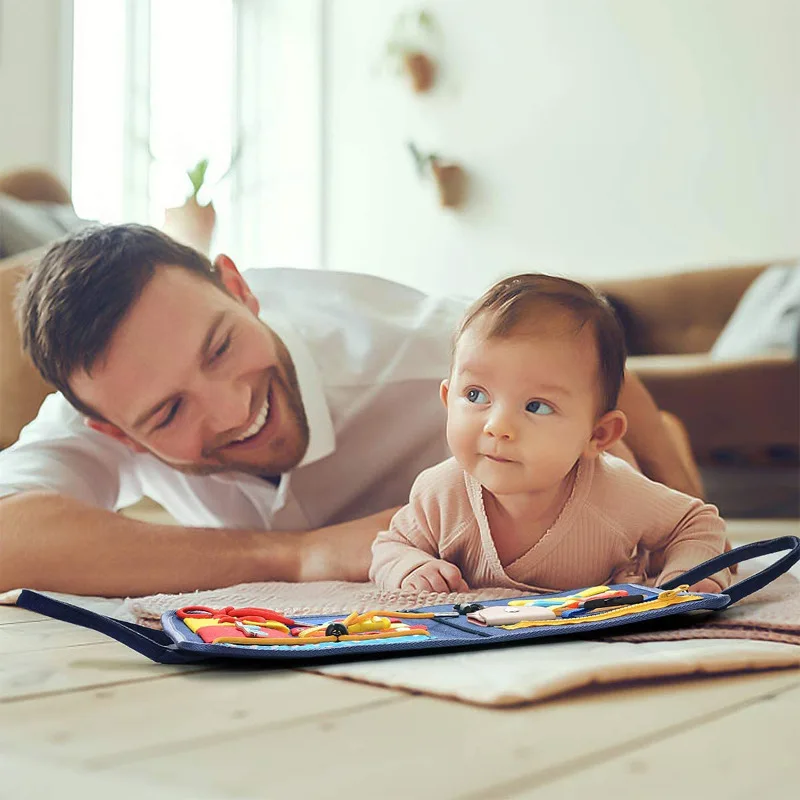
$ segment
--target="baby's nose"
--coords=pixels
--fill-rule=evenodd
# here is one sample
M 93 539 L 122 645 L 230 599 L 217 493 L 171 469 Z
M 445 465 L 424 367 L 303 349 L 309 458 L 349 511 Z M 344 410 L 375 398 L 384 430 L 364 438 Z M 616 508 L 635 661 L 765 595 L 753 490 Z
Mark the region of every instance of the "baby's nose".
M 513 439 L 515 434 L 513 422 L 508 415 L 499 411 L 490 415 L 484 427 L 484 432 L 491 437 L 509 440 Z

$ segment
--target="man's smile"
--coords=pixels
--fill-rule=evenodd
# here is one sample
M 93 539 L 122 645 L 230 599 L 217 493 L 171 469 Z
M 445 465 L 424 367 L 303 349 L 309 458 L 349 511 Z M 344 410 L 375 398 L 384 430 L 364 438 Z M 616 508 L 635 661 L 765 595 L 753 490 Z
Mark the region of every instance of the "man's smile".
M 246 430 L 238 437 L 234 439 L 231 443 L 237 443 L 242 442 L 257 434 L 263 427 L 267 419 L 270 407 L 269 398 L 267 394 L 261 407 L 256 414 L 254 419 Z
M 227 451 L 241 452 L 248 449 L 262 446 L 271 436 L 276 423 L 276 407 L 274 403 L 273 388 L 270 384 L 263 403 L 255 414 L 253 419 L 242 434 L 219 449 L 217 453 Z

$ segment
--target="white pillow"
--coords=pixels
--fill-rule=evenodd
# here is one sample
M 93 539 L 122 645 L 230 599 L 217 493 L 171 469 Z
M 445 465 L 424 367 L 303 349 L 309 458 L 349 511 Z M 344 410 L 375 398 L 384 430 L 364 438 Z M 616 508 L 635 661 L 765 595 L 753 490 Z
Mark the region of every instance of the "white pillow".
M 11 256 L 49 243 L 71 232 L 86 226 L 89 222 L 78 217 L 71 205 L 50 203 L 25 202 L 9 195 L 0 193 L 0 257 Z
M 711 349 L 710 356 L 713 360 L 730 360 L 763 355 L 792 353 L 796 358 L 800 349 L 800 262 L 791 264 L 774 265 L 764 270 L 746 290 L 729 320 Z

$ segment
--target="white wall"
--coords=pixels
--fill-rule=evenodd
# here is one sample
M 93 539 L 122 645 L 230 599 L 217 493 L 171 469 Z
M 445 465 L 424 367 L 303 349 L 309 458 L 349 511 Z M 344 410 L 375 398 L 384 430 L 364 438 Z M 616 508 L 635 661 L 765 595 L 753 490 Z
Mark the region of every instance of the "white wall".
M 70 47 L 68 34 L 71 9 L 71 0 L 0 0 L 0 171 L 21 166 L 35 165 L 49 168 L 66 181 L 69 177 L 69 104 L 68 97 L 70 82 L 69 60 L 63 49 Z
M 444 81 L 430 96 L 415 96 L 398 77 L 374 74 L 397 10 L 420 6 L 388 0 L 334 0 L 326 6 L 325 247 L 327 267 L 375 273 L 434 290 L 477 292 L 498 275 L 533 268 L 586 278 L 673 270 L 682 266 L 745 261 L 800 254 L 800 5 L 794 0 L 428 0 L 423 6 L 434 14 L 444 32 Z M 410 137 L 421 147 L 461 161 L 473 177 L 469 206 L 459 213 L 437 209 L 434 187 L 419 181 L 404 145 Z

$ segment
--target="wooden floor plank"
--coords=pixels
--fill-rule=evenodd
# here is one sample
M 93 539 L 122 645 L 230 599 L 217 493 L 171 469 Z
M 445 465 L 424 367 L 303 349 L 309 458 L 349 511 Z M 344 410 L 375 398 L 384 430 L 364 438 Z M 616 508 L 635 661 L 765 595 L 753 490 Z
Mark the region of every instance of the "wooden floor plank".
M 198 666 L 167 666 L 155 664 L 139 654 L 115 642 L 104 642 L 95 644 L 29 652 L 4 654 L 0 659 L 0 705 L 12 702 L 23 702 L 30 698 L 127 683 L 173 678 L 183 673 L 203 669 Z
M 494 787 L 502 793 L 493 796 L 513 797 L 518 800 L 570 800 L 581 797 L 612 797 L 616 800 L 673 800 L 677 796 L 744 798 L 762 797 L 783 799 L 798 796 L 798 758 L 796 733 L 800 714 L 800 686 L 746 701 L 725 713 L 711 716 L 684 730 L 677 730 L 653 740 L 636 743 L 625 753 L 610 753 L 593 764 L 547 781 L 532 781 L 524 791 L 510 792 L 508 786 Z
M 0 606 L 0 625 L 13 625 L 19 622 L 40 622 L 47 618 L 28 610 L 27 608 L 18 608 L 15 606 Z
M 0 607 L 0 788 L 18 798 L 57 795 L 125 799 L 135 796 L 183 798 L 289 796 L 306 798 L 493 797 L 573 798 L 583 796 L 660 800 L 690 791 L 735 797 L 760 793 L 780 798 L 794 795 L 796 748 L 792 734 L 800 711 L 800 678 L 797 671 L 662 683 L 577 694 L 549 703 L 513 710 L 484 709 L 296 672 L 258 669 L 159 666 L 103 636 L 13 607 Z M 736 542 L 800 532 L 797 521 L 749 521 L 730 530 Z M 752 765 L 764 766 L 748 778 Z M 789 795 L 783 782 L 792 779 Z
M 241 740 L 260 733 L 262 729 L 344 714 L 356 709 L 411 699 L 408 695 L 291 670 L 238 667 L 177 676 L 169 680 L 109 686 L 92 691 L 72 692 L 9 704 L 3 707 L 0 740 L 29 746 L 63 760 L 71 760 L 93 766 L 145 759 L 166 752 L 189 751 L 235 737 Z
M 491 797 L 499 776 L 508 781 L 553 769 L 553 765 L 631 742 L 680 724 L 690 727 L 696 719 L 800 682 L 795 672 L 640 687 L 573 697 L 557 702 L 515 710 L 488 710 L 425 697 L 410 698 L 408 702 L 368 705 L 345 714 L 334 713 L 272 725 L 267 717 L 262 728 L 251 728 L 242 735 L 229 731 L 210 742 L 187 742 L 174 752 L 165 746 L 162 753 L 140 752 L 102 762 L 109 769 L 147 776 L 156 781 L 175 782 L 221 791 L 232 797 L 245 797 L 257 786 L 267 787 L 276 796 L 289 796 L 301 786 L 303 798 L 379 797 L 383 800 L 416 796 L 424 786 L 426 796 L 447 798 L 478 790 Z M 203 765 L 202 772 L 187 774 L 183 766 L 188 761 Z M 298 761 L 314 765 L 305 770 L 285 769 Z
M 9 654 L 20 653 L 29 653 L 99 643 L 109 643 L 108 637 L 91 630 L 49 619 L 42 619 L 38 621 L 22 622 L 0 626 L 0 659 Z
M 113 775 L 93 773 L 79 767 L 54 763 L 43 763 L 40 758 L 23 756 L 11 751 L 0 753 L 0 797 L 16 800 L 39 800 L 46 797 L 69 798 L 80 798 L 84 800 L 143 800 L 215 800 L 223 796 L 209 793 L 195 787 L 185 791 L 178 787 L 163 787 L 128 776 L 124 781 Z
M 6 622 L 0 629 L 0 704 L 23 701 L 27 698 L 125 683 L 155 680 L 177 676 L 187 671 L 196 671 L 202 667 L 169 667 L 155 664 L 145 657 L 101 634 L 76 625 L 71 625 L 21 609 L 3 606 L 0 610 L 0 621 Z

